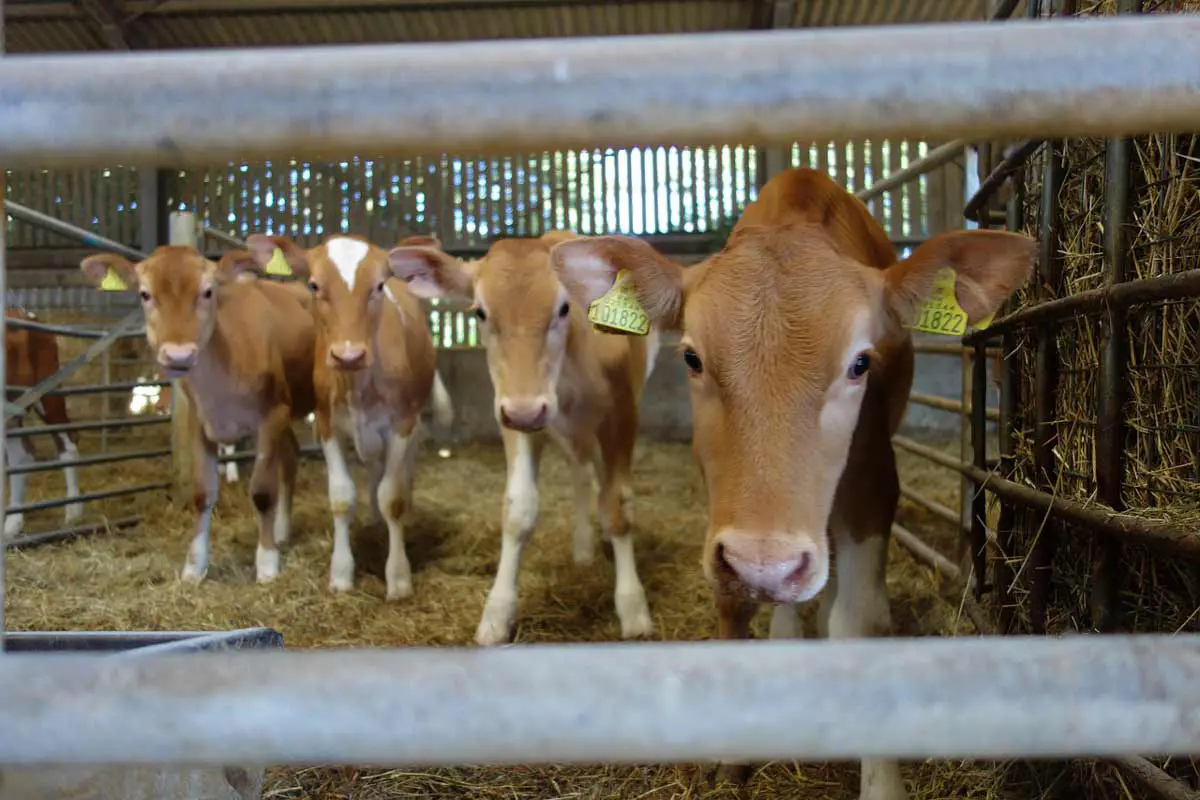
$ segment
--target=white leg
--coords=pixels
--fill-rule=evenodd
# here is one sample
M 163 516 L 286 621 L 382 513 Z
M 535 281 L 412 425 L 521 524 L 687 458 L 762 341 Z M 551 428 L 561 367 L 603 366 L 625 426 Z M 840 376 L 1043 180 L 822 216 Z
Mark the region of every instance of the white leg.
M 206 575 L 209 563 L 212 511 L 218 500 L 220 484 L 219 480 L 218 463 L 215 453 L 205 452 L 202 476 L 205 494 L 205 504 L 199 512 L 195 532 L 181 576 L 182 581 L 199 584 Z
M 339 440 L 335 436 L 322 442 L 327 471 L 329 500 L 333 519 L 333 550 L 331 559 L 330 590 L 337 592 L 349 591 L 353 588 L 354 574 L 354 558 L 351 550 L 349 526 L 355 495 L 355 484 L 347 466 Z
M 644 590 L 636 569 L 632 534 L 627 532 L 623 535 L 612 537 L 613 553 L 616 579 L 615 596 L 615 605 L 621 628 L 621 637 L 626 639 L 647 636 L 651 634 L 653 627 Z
M 66 434 L 58 434 L 60 449 L 60 459 L 65 462 L 77 462 L 81 456 L 76 446 Z M 68 498 L 77 498 L 80 494 L 78 471 L 76 466 L 64 466 L 64 472 Z M 65 507 L 65 524 L 70 525 L 78 521 L 83 516 L 83 506 L 79 503 L 73 503 Z
M 890 631 L 890 612 L 884 579 L 886 559 L 886 540 L 882 537 L 874 537 L 864 542 L 856 542 L 848 534 L 840 533 L 835 536 L 837 581 L 837 592 L 831 604 L 828 623 L 829 639 L 857 638 L 886 634 Z M 861 762 L 860 800 L 907 800 L 908 796 L 897 760 L 865 758 Z
M 539 496 L 537 484 L 538 465 L 531 436 L 524 434 L 515 434 L 512 439 L 515 452 L 509 464 L 505 497 L 501 554 L 495 579 L 487 598 L 483 615 L 476 632 L 476 643 L 486 646 L 503 643 L 509 639 L 516 613 L 519 568 L 523 549 L 535 529 L 539 514 Z
M 224 464 L 225 478 L 227 483 L 236 483 L 239 479 L 239 471 L 237 463 L 233 461 L 229 461 Z M 219 453 L 223 456 L 231 456 L 236 452 L 236 445 L 219 445 Z
M 573 532 L 573 562 L 584 567 L 593 563 L 595 547 L 595 537 L 591 517 L 591 501 L 594 482 L 592 462 L 575 460 L 573 464 L 575 516 L 575 522 Z
M 381 511 L 388 529 L 389 550 L 385 568 L 388 600 L 407 599 L 412 593 L 411 567 L 407 557 L 404 538 L 404 525 L 408 507 L 411 503 L 411 476 L 412 460 L 408 453 L 411 443 L 407 437 L 393 434 L 388 444 L 382 479 L 379 483 L 376 508 Z
M 373 526 L 381 523 L 383 519 L 380 505 L 379 494 L 387 468 L 386 459 L 378 459 L 370 462 L 368 466 L 369 496 L 369 524 Z
M 5 443 L 5 450 L 6 468 L 31 463 L 34 459 L 24 448 L 23 440 L 6 436 Z M 27 473 L 9 475 L 9 496 L 5 505 L 9 507 L 23 505 L 26 501 Z M 4 533 L 6 539 L 20 534 L 23 529 L 24 513 L 17 513 L 5 516 Z
M 278 492 L 278 504 L 276 509 L 273 527 L 273 534 L 276 544 L 284 544 L 290 540 L 290 526 L 293 507 L 292 489 L 281 480 Z
M 770 625 L 769 636 L 770 640 L 802 638 L 800 634 L 798 615 L 795 606 L 788 604 L 779 604 L 774 607 Z

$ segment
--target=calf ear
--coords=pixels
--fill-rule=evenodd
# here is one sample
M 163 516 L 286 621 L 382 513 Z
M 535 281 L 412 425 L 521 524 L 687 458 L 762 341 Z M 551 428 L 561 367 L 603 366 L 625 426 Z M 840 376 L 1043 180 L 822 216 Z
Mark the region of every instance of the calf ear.
M 247 247 L 257 265 L 264 271 L 273 258 L 277 249 L 281 250 L 284 258 L 291 271 L 300 278 L 305 279 L 309 276 L 309 266 L 306 251 L 289 238 L 282 236 L 270 236 L 262 234 L 251 234 L 246 241 Z
M 120 255 L 109 253 L 98 253 L 85 257 L 80 264 L 81 270 L 89 282 L 99 288 L 109 288 L 105 283 L 109 278 L 110 269 L 120 281 L 128 290 L 138 289 L 139 279 L 135 265 Z
M 424 298 L 437 298 L 451 296 L 473 299 L 474 264 L 466 264 L 438 247 L 421 245 L 404 245 L 393 248 L 388 255 L 388 262 L 394 276 L 404 281 L 412 295 Z
M 992 315 L 1031 275 L 1036 252 L 1036 241 L 1027 236 L 1003 231 L 970 230 L 938 234 L 916 249 L 909 257 L 885 270 L 885 277 L 891 305 L 906 325 L 913 320 L 920 307 L 931 295 L 937 273 L 944 268 L 951 268 L 955 274 L 955 291 L 958 304 L 966 312 L 968 325 Z
M 223 254 L 218 264 L 218 276 L 222 279 L 234 279 L 244 276 L 260 276 L 263 272 L 263 267 L 258 262 L 257 258 L 251 250 L 232 250 Z
M 569 293 L 589 305 L 609 291 L 615 283 L 618 273 L 624 271 L 630 274 L 639 303 L 650 318 L 652 324 L 661 329 L 677 329 L 681 324 L 684 293 L 684 274 L 681 266 L 663 256 L 647 243 L 634 237 L 615 235 L 566 239 L 551 248 L 550 262 Z
M 411 235 L 403 238 L 397 242 L 397 247 L 406 246 L 423 246 L 441 249 L 441 244 L 436 236 L 428 235 Z

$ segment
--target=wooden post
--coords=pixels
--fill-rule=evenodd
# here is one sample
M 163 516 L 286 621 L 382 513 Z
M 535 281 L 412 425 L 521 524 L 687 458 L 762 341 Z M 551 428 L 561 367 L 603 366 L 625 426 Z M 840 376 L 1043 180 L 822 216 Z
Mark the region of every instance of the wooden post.
M 192 501 L 192 446 L 193 426 L 199 424 L 182 389 L 181 381 L 176 380 L 171 382 L 171 442 L 174 486 L 172 492 L 173 502 L 180 507 Z M 199 242 L 200 234 L 195 214 L 188 212 L 171 212 L 170 217 L 169 244 L 196 247 Z

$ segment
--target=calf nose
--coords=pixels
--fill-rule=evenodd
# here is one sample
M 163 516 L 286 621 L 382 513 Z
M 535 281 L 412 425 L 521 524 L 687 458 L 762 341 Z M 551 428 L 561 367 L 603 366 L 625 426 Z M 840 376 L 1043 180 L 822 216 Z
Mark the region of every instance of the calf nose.
M 819 554 L 815 542 L 807 537 L 774 538 L 744 531 L 726 530 L 717 535 L 714 551 L 715 572 L 719 581 L 734 590 L 739 583 L 745 593 L 756 599 L 779 603 L 795 603 L 810 599 L 824 586 L 822 571 L 816 568 Z
M 334 366 L 344 369 L 357 369 L 365 366 L 366 356 L 366 346 L 345 342 L 330 346 L 329 355 Z
M 527 432 L 534 432 L 544 428 L 548 420 L 549 411 L 548 404 L 544 399 L 539 398 L 532 400 L 505 400 L 500 403 L 500 418 L 501 424 L 510 429 Z
M 194 366 L 197 356 L 197 348 L 195 344 L 165 343 L 159 347 L 158 360 L 160 365 L 165 368 L 175 370 L 186 370 Z

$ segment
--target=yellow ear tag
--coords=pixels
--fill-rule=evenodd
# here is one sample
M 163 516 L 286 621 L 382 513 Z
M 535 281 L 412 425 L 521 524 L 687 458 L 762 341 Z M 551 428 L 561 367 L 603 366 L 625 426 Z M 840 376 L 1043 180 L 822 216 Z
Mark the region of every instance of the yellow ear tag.
M 266 274 L 287 277 L 294 274 L 283 253 L 280 248 L 276 248 L 271 259 L 266 266 L 264 270 Z
M 596 330 L 611 334 L 645 336 L 649 333 L 650 323 L 648 316 L 638 301 L 635 288 L 626 271 L 619 271 L 614 284 L 606 294 L 589 305 L 588 318 Z
M 100 285 L 101 291 L 127 291 L 128 288 L 124 281 L 119 277 L 113 267 L 109 266 L 106 274 Z
M 910 328 L 928 333 L 952 336 L 962 336 L 967 330 L 967 314 L 958 303 L 955 291 L 956 274 L 952 268 L 944 267 L 936 275 L 931 296 L 921 307 L 916 321 Z M 995 316 L 994 312 L 970 327 L 975 330 L 982 330 L 990 325 Z

